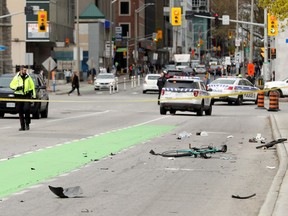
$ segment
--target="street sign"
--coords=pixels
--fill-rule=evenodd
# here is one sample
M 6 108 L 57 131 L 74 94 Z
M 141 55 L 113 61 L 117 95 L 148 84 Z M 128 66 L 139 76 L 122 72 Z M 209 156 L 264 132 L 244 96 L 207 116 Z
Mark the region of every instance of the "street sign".
M 53 68 L 54 70 L 56 66 L 57 68 L 57 65 L 55 61 L 54 61 L 52 57 L 50 57 L 46 59 L 42 64 L 48 72 L 53 70 Z
M 118 41 L 122 41 L 122 27 L 120 26 L 116 27 L 115 28 L 115 40 Z
M 229 15 L 222 15 L 222 25 L 229 25 L 230 23 L 230 19 Z
M 236 47 L 240 47 L 241 41 L 241 39 L 240 38 L 236 38 L 235 41 L 235 45 Z
M 25 65 L 29 65 L 30 66 L 34 64 L 34 57 L 33 53 L 26 53 L 25 56 Z

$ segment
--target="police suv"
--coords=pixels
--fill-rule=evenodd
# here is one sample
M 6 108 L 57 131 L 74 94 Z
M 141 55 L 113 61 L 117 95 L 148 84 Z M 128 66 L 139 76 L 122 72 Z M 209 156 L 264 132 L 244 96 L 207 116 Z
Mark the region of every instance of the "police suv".
M 228 104 L 236 103 L 234 104 L 239 105 L 240 105 L 245 101 L 251 101 L 257 103 L 257 99 L 259 88 L 254 86 L 250 81 L 245 78 L 233 77 L 224 77 L 216 79 L 209 84 L 207 86 L 208 91 L 210 92 L 213 97 L 212 102 L 213 105 L 215 101 L 221 101 L 228 102 Z
M 174 114 L 178 111 L 187 111 L 196 112 L 198 116 L 202 116 L 204 111 L 206 115 L 212 115 L 212 107 L 210 93 L 206 91 L 206 87 L 203 81 L 198 78 L 194 77 L 181 77 L 174 77 L 167 80 L 164 87 L 162 88 L 160 100 L 160 114 L 164 116 L 168 110 L 170 114 Z

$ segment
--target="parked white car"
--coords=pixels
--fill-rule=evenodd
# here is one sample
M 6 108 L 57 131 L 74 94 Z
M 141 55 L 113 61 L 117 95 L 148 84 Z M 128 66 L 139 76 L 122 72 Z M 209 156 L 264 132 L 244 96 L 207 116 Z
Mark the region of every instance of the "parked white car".
M 114 89 L 116 90 L 117 88 L 116 83 L 117 85 L 118 78 L 113 75 L 115 74 L 109 73 L 99 73 L 95 79 L 94 84 L 94 90 L 109 89 L 110 89 L 110 86 L 115 88 Z
M 158 93 L 158 88 L 157 83 L 158 79 L 160 76 L 160 74 L 147 74 L 145 77 L 143 84 L 143 94 L 144 94 L 148 91 L 157 91 Z
M 278 92 L 280 97 L 288 97 L 288 78 L 283 79 L 285 80 L 277 81 L 265 82 L 264 88 L 265 89 L 269 96 L 269 92 L 273 89 L 276 89 Z

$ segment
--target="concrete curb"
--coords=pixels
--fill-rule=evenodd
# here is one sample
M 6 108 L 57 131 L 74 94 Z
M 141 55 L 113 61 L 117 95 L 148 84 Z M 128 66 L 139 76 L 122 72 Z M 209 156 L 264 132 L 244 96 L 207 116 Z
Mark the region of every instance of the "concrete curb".
M 265 200 L 262 206 L 258 215 L 259 216 L 270 216 L 274 215 L 281 216 L 287 215 L 287 200 L 288 196 L 286 194 L 286 199 L 282 191 L 286 188 L 288 187 L 288 176 L 286 176 L 288 158 L 287 151 L 285 145 L 276 145 L 278 157 L 279 159 L 279 168 L 274 178 Z M 272 134 L 274 139 L 282 138 L 274 115 L 272 114 L 268 117 L 270 117 L 270 123 L 272 127 Z M 285 180 L 287 183 L 287 187 L 283 188 Z M 286 191 L 288 191 L 287 188 Z

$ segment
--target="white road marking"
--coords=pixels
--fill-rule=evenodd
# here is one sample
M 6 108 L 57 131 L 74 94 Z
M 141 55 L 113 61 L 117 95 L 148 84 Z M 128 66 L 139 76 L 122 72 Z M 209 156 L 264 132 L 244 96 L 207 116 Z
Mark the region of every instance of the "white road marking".
M 76 116 L 72 116 L 67 118 L 56 119 L 47 121 L 47 123 L 55 122 L 60 121 L 72 119 L 74 119 L 86 117 L 96 115 L 108 113 L 111 111 L 109 110 L 107 110 L 102 112 L 96 113 L 91 113 L 83 115 Z

